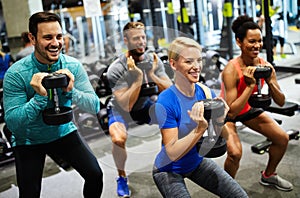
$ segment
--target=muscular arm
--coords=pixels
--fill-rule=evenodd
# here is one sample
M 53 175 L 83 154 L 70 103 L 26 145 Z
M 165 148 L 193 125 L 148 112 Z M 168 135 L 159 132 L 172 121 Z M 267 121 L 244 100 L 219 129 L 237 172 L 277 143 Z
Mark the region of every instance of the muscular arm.
M 279 106 L 283 106 L 285 102 L 285 96 L 281 90 L 276 77 L 276 73 L 274 67 L 270 65 L 267 66 L 270 66 L 272 69 L 272 73 L 269 79 L 266 79 L 266 83 L 267 83 L 269 88 L 269 92 L 271 95 L 271 96 L 275 103 L 279 105 Z
M 159 77 L 154 74 L 152 75 L 150 75 L 150 76 L 156 84 L 157 85 L 160 92 L 172 85 L 172 83 L 170 79 L 166 76 Z
M 111 69 L 108 76 L 113 84 L 114 88 L 113 89 L 113 93 L 120 107 L 125 111 L 130 112 L 138 99 L 143 81 L 143 72 L 137 66 L 136 68 L 135 62 L 133 58 L 127 54 L 126 57 L 126 65 L 127 69 L 125 70 L 114 71 L 114 73 Z M 124 66 L 120 63 L 122 62 L 120 60 L 119 63 L 115 64 L 114 70 L 121 69 L 117 67 L 122 67 Z M 133 81 L 130 84 L 129 81 Z
M 142 75 L 139 75 L 136 79 L 131 85 L 130 87 L 127 87 L 116 90 L 113 93 L 117 101 L 121 107 L 124 111 L 130 112 L 137 100 L 138 100 L 141 88 L 143 81 Z
M 163 64 L 159 59 L 158 57 L 154 52 L 153 56 L 154 60 L 153 62 L 152 69 L 150 70 L 148 74 L 151 79 L 155 82 L 158 87 L 160 92 L 172 85 L 172 81 L 169 78 L 165 72 L 163 68 Z M 164 75 L 159 76 L 154 72 L 158 69 L 160 70 L 159 73 Z
M 238 96 L 238 92 L 237 88 L 239 79 L 237 71 L 231 63 L 229 63 L 225 68 L 222 73 L 222 79 L 224 84 L 225 92 L 225 100 L 228 105 L 230 108 L 228 114 L 229 117 L 232 118 L 236 117 L 239 113 L 244 107 L 252 93 L 253 87 L 254 89 L 254 84 L 252 84 L 246 87 L 246 88 L 240 96 L 241 97 L 236 97 Z

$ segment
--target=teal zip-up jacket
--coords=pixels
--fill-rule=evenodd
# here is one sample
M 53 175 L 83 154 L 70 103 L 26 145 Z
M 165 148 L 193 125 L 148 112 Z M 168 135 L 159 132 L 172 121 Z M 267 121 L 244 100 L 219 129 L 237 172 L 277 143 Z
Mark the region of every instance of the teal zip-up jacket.
M 3 93 L 3 100 L 5 115 L 5 119 L 8 129 L 12 131 L 12 146 L 42 144 L 54 141 L 72 132 L 77 129 L 75 124 L 72 122 L 60 125 L 48 125 L 43 122 L 42 115 L 42 111 L 47 108 L 51 108 L 54 106 L 53 101 L 48 98 L 48 96 L 42 96 L 36 93 L 30 84 L 33 74 L 40 72 L 54 72 L 60 69 L 68 68 L 75 78 L 74 87 L 72 91 L 67 93 L 58 88 L 59 105 L 69 107 L 73 104 L 80 108 L 82 110 L 95 114 L 100 110 L 100 102 L 89 81 L 87 74 L 82 65 L 77 59 L 61 54 L 59 60 L 55 63 L 51 65 L 42 64 L 38 62 L 33 53 L 32 54 L 18 61 L 11 66 L 6 73 L 4 78 Z

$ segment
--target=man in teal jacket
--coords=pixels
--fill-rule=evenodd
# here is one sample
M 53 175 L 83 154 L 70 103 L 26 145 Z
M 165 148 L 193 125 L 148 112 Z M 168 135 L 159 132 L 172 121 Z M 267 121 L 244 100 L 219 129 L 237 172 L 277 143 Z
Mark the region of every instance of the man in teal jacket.
M 85 180 L 83 192 L 84 197 L 100 197 L 102 192 L 103 184 L 103 174 L 96 158 L 87 146 L 81 139 L 78 133 L 75 125 L 72 121 L 61 125 L 48 125 L 43 121 L 42 114 L 43 109 L 55 107 L 52 99 L 49 100 L 51 93 L 42 86 L 42 81 L 44 77 L 53 72 L 65 74 L 69 77 L 69 83 L 67 87 L 57 90 L 60 105 L 70 107 L 74 104 L 83 110 L 95 114 L 99 111 L 100 107 L 99 99 L 95 93 L 89 81 L 86 73 L 80 62 L 74 58 L 62 54 L 63 38 L 61 20 L 55 13 L 39 12 L 32 15 L 29 20 L 29 37 L 35 49 L 34 53 L 22 59 L 11 66 L 4 77 L 4 100 L 5 120 L 8 128 L 12 133 L 12 144 L 15 158 L 17 181 L 20 197 L 40 197 L 41 183 L 46 154 L 58 156 L 70 164 Z

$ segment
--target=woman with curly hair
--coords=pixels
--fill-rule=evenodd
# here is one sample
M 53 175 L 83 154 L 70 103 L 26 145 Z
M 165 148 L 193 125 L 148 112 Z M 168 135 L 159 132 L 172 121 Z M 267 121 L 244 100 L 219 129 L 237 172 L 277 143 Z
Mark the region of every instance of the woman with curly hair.
M 247 101 L 253 93 L 257 91 L 256 79 L 254 77 L 254 72 L 259 65 L 271 68 L 272 72 L 269 78 L 265 79 L 261 79 L 263 84 L 265 82 L 268 86 L 270 94 L 274 102 L 280 106 L 283 106 L 285 102 L 285 96 L 282 92 L 278 83 L 274 67 L 270 63 L 258 56 L 263 46 L 262 36 L 262 32 L 258 24 L 253 21 L 253 19 L 245 15 L 237 17 L 233 22 L 232 29 L 235 34 L 236 43 L 241 50 L 241 54 L 229 62 L 222 73 L 222 86 L 221 95 L 225 100 L 230 108 L 223 128 L 222 135 L 227 140 L 227 157 L 224 166 L 225 170 L 234 178 L 238 170 L 240 160 L 242 156 L 242 145 L 237 132 L 236 126 L 236 122 L 241 122 L 246 126 L 255 131 L 267 137 L 272 143 L 269 149 L 269 157 L 266 169 L 261 172 L 261 177 L 260 184 L 267 185 L 275 186 L 278 190 L 289 191 L 293 189 L 293 185 L 289 182 L 276 174 L 276 168 L 284 155 L 288 144 L 289 138 L 286 132 L 266 113 L 262 109 L 251 107 Z

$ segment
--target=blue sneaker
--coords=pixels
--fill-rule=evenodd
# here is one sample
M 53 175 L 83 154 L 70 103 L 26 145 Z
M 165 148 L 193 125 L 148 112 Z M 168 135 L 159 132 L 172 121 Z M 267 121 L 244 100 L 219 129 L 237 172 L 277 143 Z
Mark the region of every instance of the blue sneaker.
M 127 177 L 123 177 L 121 176 L 117 178 L 117 192 L 118 196 L 123 198 L 127 197 L 126 198 L 130 197 L 130 193 L 128 185 L 127 181 L 128 183 L 128 181 Z

